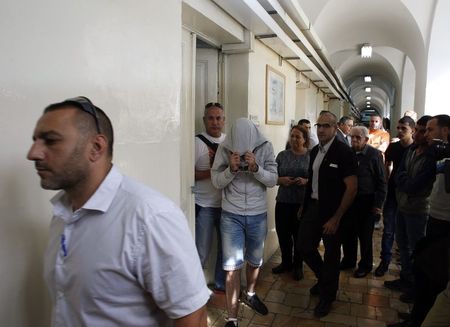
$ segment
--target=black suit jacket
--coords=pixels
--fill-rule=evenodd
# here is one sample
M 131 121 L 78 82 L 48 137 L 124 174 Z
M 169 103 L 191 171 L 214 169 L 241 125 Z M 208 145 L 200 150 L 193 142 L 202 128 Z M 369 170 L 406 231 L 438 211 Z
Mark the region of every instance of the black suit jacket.
M 347 145 L 340 141 L 335 137 L 324 158 L 319 169 L 318 191 L 319 195 L 319 215 L 321 220 L 325 222 L 333 216 L 340 204 L 346 188 L 344 181 L 345 178 L 352 175 L 357 175 L 357 160 L 354 151 Z M 307 209 L 308 203 L 311 198 L 313 175 L 313 164 L 319 150 L 319 144 L 311 150 L 309 169 L 309 179 L 306 190 L 304 210 Z
M 337 139 L 342 142 L 348 146 L 351 146 L 346 138 L 343 133 L 339 130 L 337 130 L 336 135 L 336 139 Z

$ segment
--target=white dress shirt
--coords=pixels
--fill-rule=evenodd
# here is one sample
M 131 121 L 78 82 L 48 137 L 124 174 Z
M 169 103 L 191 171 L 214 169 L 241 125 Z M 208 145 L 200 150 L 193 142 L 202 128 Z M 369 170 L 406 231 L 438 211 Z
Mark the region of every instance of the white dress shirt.
M 323 146 L 322 147 L 319 143 L 318 148 L 319 146 L 318 152 L 314 161 L 313 164 L 312 190 L 311 197 L 312 199 L 319 200 L 318 185 L 319 177 L 319 173 L 320 167 L 325 156 L 328 150 L 335 138 L 334 136 L 330 141 Z
M 210 293 L 206 285 L 196 249 L 184 215 L 176 205 L 159 193 L 122 175 L 114 166 L 92 197 L 79 209 L 73 213 L 63 190 L 51 200 L 54 207 L 50 231 L 50 238 L 45 258 L 44 274 L 53 301 L 52 326 L 87 326 L 91 327 L 132 326 L 173 326 L 173 320 L 194 312 L 207 302 Z

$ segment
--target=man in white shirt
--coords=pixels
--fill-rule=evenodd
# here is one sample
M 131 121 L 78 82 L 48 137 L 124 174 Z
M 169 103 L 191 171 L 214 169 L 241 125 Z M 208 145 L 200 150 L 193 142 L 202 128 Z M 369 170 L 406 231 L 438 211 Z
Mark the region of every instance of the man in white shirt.
M 214 279 L 214 292 L 224 292 L 225 288 L 225 280 L 226 274 L 222 266 L 222 250 L 220 230 L 221 204 L 221 190 L 215 188 L 211 182 L 211 169 L 212 165 L 218 145 L 225 139 L 225 134 L 222 133 L 225 121 L 224 111 L 221 103 L 208 103 L 205 107 L 203 120 L 205 128 L 205 132 L 195 136 L 195 182 L 196 234 L 196 245 L 203 268 L 206 267 L 215 230 L 217 237 L 217 252 Z
M 122 175 L 112 163 L 113 133 L 111 122 L 104 112 L 85 97 L 78 97 L 48 106 L 37 123 L 33 135 L 33 143 L 26 158 L 33 160 L 43 189 L 62 190 L 52 199 L 53 211 L 48 248 L 45 255 L 44 274 L 53 303 L 52 326 L 207 326 L 205 304 L 209 298 L 209 294 L 191 235 L 185 217 L 176 205 L 159 193 Z

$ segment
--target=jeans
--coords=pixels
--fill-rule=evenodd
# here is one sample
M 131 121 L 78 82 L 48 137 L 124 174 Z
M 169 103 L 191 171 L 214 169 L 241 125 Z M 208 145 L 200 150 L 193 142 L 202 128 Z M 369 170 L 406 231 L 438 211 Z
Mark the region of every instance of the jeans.
M 395 189 L 389 189 L 386 200 L 384 205 L 383 216 L 383 225 L 384 225 L 382 238 L 381 245 L 381 253 L 380 257 L 383 261 L 390 262 L 392 255 L 392 248 L 394 240 L 396 227 L 395 227 L 397 211 L 397 204 L 395 196 Z
M 220 229 L 221 208 L 203 207 L 196 205 L 196 220 L 195 224 L 196 236 L 196 245 L 202 266 L 204 269 L 207 263 L 213 238 L 214 229 L 216 230 L 217 238 L 217 254 L 215 268 L 215 289 L 225 289 L 225 280 L 226 274 L 222 267 L 222 245 Z
M 401 271 L 400 276 L 407 281 L 413 282 L 412 261 L 411 256 L 418 241 L 425 236 L 425 233 L 428 215 L 426 214 L 408 214 L 398 211 L 397 215 L 396 230 L 396 241 L 400 251 Z
M 230 271 L 241 269 L 244 264 L 244 250 L 245 252 L 245 259 L 252 267 L 260 267 L 263 261 L 264 245 L 265 238 L 267 234 L 267 212 L 256 215 L 240 215 L 232 213 L 226 211 L 222 211 L 221 224 L 221 229 L 223 252 L 223 270 Z

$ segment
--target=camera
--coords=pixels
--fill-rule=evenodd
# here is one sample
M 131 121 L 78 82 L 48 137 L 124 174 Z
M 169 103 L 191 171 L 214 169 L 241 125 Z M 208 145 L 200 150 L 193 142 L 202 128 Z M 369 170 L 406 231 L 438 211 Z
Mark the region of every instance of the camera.
M 248 164 L 245 160 L 245 155 L 241 155 L 243 156 L 240 156 L 240 161 L 239 170 L 242 171 L 248 171 Z
M 437 173 L 443 173 L 445 177 L 445 192 L 450 193 L 450 143 L 445 143 L 440 139 L 433 139 L 433 143 L 431 147 L 434 157 L 437 162 Z
M 448 143 L 444 143 L 444 141 L 440 139 L 433 139 L 433 143 L 431 147 L 432 147 L 434 156 L 436 160 L 441 160 L 445 158 L 450 158 L 450 144 Z

